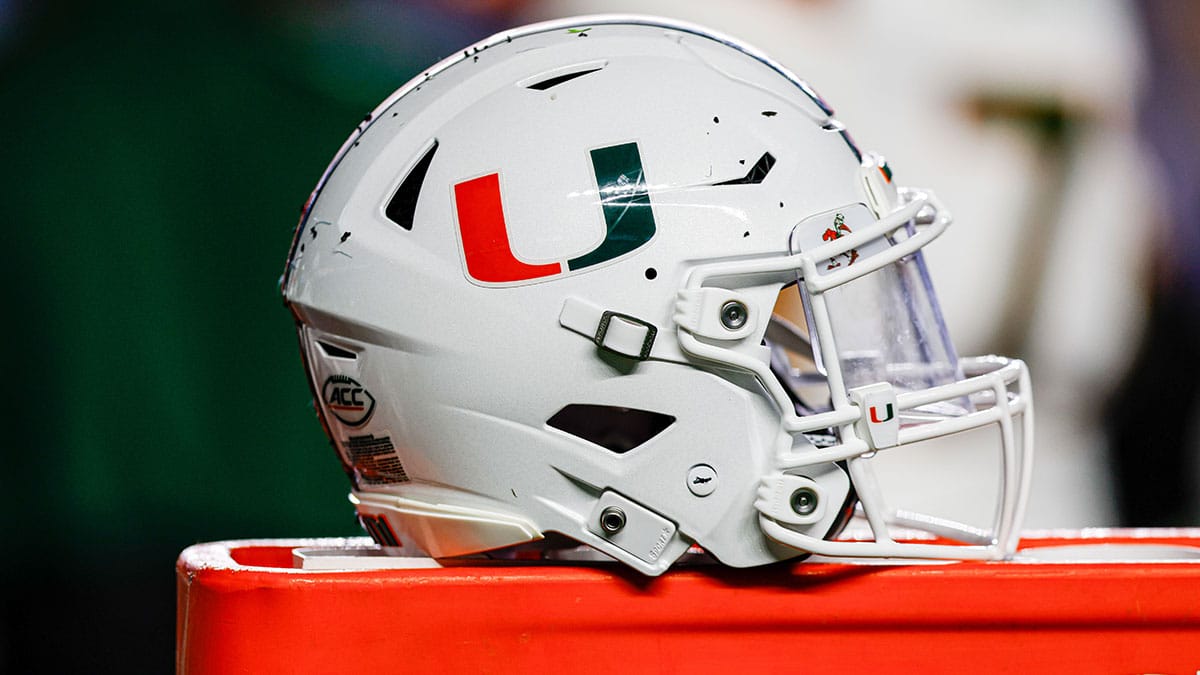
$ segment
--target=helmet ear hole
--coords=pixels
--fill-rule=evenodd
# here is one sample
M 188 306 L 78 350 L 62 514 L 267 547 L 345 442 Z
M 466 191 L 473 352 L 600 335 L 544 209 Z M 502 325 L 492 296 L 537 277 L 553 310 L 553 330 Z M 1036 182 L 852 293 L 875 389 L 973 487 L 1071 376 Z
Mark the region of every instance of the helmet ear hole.
M 568 404 L 547 420 L 546 425 L 600 446 L 620 455 L 632 450 L 658 435 L 675 422 L 675 417 L 661 413 L 615 406 L 587 404 Z

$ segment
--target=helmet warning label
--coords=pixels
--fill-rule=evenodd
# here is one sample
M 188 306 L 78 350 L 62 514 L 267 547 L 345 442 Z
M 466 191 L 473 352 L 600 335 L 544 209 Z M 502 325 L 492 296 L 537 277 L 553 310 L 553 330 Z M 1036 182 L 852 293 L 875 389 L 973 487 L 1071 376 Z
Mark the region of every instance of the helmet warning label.
M 410 480 L 395 451 L 394 446 L 389 436 L 376 437 L 370 434 L 359 436 L 351 436 L 343 441 L 348 460 L 360 485 L 376 485 L 402 483 Z
M 353 427 L 360 427 L 369 420 L 374 410 L 375 398 L 357 381 L 345 375 L 333 375 L 327 378 L 322 388 L 322 399 L 326 408 L 333 416 L 344 424 Z

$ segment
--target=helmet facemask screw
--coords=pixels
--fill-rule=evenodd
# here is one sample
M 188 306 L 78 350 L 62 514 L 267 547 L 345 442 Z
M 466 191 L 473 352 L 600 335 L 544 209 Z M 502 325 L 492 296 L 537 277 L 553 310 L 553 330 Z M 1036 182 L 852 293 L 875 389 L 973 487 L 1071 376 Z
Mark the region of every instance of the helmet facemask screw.
M 724 327 L 729 330 L 736 330 L 744 326 L 748 318 L 748 310 L 745 304 L 739 301 L 731 300 L 723 304 L 721 311 L 721 322 Z
M 623 510 L 615 506 L 609 506 L 602 511 L 599 520 L 601 528 L 608 534 L 614 534 L 623 529 L 626 523 L 626 516 Z
M 815 512 L 818 505 L 818 497 L 816 493 L 813 489 L 807 487 L 803 487 L 794 491 L 790 497 L 790 505 L 794 512 L 802 516 L 808 516 Z

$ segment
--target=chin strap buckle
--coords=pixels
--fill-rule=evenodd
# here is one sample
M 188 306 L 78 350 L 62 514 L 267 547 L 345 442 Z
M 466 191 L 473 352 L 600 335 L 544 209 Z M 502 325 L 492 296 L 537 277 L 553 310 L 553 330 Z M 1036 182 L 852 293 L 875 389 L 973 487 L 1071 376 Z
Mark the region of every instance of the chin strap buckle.
M 598 347 L 640 360 L 645 360 L 649 358 L 658 330 L 653 324 L 629 315 L 606 310 L 602 314 L 594 339 Z
M 585 301 L 573 297 L 566 299 L 559 320 L 562 326 L 590 338 L 599 348 L 641 361 L 650 359 L 659 328 L 653 324 L 642 319 L 626 314 L 598 308 Z

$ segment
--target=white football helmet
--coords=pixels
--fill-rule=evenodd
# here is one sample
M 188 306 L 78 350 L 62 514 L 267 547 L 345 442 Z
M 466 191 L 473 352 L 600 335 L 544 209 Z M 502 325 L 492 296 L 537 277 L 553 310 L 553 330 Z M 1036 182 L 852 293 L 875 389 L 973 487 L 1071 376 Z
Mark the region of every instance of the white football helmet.
M 999 559 L 1014 551 L 1031 474 L 1032 406 L 1026 367 L 999 356 L 959 360 L 946 333 L 920 250 L 946 228 L 951 218 L 930 192 L 896 187 L 882 157 L 861 152 L 821 98 L 788 70 L 746 45 L 699 27 L 647 17 L 600 16 L 537 24 L 495 36 L 446 59 L 398 90 L 361 123 L 336 156 L 310 198 L 291 248 L 282 290 L 295 318 L 317 409 L 350 479 L 360 520 L 378 542 L 401 553 L 456 556 L 549 542 L 583 543 L 647 574 L 660 574 L 694 545 L 731 567 L 755 566 L 802 555 Z M 990 524 L 974 526 L 893 508 L 874 477 L 873 461 L 926 440 L 986 426 L 999 447 L 997 500 Z M 871 535 L 838 539 L 857 506 Z

